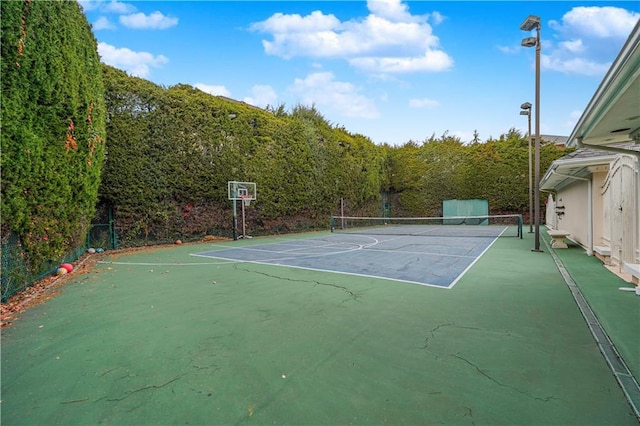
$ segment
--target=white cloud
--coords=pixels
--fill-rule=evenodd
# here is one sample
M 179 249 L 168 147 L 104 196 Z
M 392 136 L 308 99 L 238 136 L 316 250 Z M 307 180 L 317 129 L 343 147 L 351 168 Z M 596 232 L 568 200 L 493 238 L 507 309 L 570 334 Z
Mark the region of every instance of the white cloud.
M 541 61 L 540 63 L 542 68 L 570 74 L 578 74 L 592 76 L 604 75 L 611 65 L 610 63 L 600 63 L 588 60 L 588 59 L 576 57 L 569 59 L 562 59 L 552 55 L 541 55 Z
M 585 48 L 583 43 L 582 40 L 578 39 L 577 40 L 573 40 L 565 41 L 560 43 L 561 48 L 569 52 L 571 52 L 575 54 L 579 53 L 584 52 Z
M 446 17 L 438 12 L 437 11 L 433 11 L 430 16 L 433 23 L 433 24 L 438 25 L 445 21 L 446 19 Z
M 100 3 L 101 2 L 96 1 L 84 0 L 79 0 L 78 2 L 81 6 L 84 11 L 88 11 L 95 10 L 99 7 Z
M 370 0 L 367 4 L 371 13 L 363 18 L 341 22 L 333 15 L 326 15 L 319 11 L 303 16 L 297 14 L 287 15 L 280 13 L 274 14 L 266 20 L 250 25 L 252 30 L 270 34 L 273 38 L 262 42 L 266 53 L 287 59 L 295 57 L 326 58 L 337 58 L 347 60 L 351 65 L 372 73 L 392 73 L 432 71 L 442 71 L 451 67 L 454 61 L 439 47 L 439 39 L 432 32 L 432 28 L 427 22 L 428 16 L 415 16 L 410 14 L 407 5 L 398 0 Z M 439 13 L 431 16 L 437 22 L 443 18 Z
M 111 23 L 107 17 L 103 16 L 99 18 L 92 24 L 93 31 L 94 30 L 96 30 L 115 29 L 115 25 Z
M 540 65 L 544 68 L 565 73 L 599 76 L 605 74 L 617 52 L 630 33 L 640 17 L 640 13 L 633 12 L 622 8 L 606 6 L 607 7 L 590 6 L 588 7 L 574 7 L 562 17 L 561 22 L 555 21 L 549 21 L 549 27 L 556 32 L 557 43 L 547 42 L 542 42 L 543 54 Z
M 498 50 L 506 54 L 514 54 L 518 52 L 520 52 L 520 46 L 499 46 L 501 45 L 497 46 Z
M 585 37 L 606 38 L 627 38 L 640 17 L 640 13 L 629 11 L 621 8 L 608 6 L 604 7 L 590 6 L 592 7 L 576 7 L 565 14 L 562 18 L 562 23 L 555 21 L 550 21 L 550 27 L 559 32 L 569 34 L 580 35 Z
M 256 106 L 263 108 L 269 105 L 276 105 L 278 97 L 275 91 L 271 86 L 267 85 L 256 85 L 251 88 L 252 97 L 244 97 L 244 102 Z
M 132 13 L 136 11 L 136 7 L 131 4 L 122 2 L 115 0 L 108 1 L 98 0 L 81 0 L 79 2 L 85 11 L 98 10 L 104 13 L 110 13 L 121 14 Z
M 370 12 L 375 15 L 391 21 L 405 21 L 413 19 L 408 10 L 407 5 L 402 3 L 401 0 L 367 0 L 367 6 Z
M 155 56 L 147 52 L 135 52 L 127 48 L 118 48 L 103 42 L 98 44 L 98 51 L 103 62 L 114 67 L 121 69 L 127 72 L 131 75 L 145 78 L 149 75 L 151 67 L 157 68 L 162 66 L 169 62 L 168 58 L 162 55 Z
M 344 116 L 348 117 L 365 118 L 369 119 L 378 118 L 380 115 L 373 101 L 365 96 L 361 95 L 357 87 L 350 83 L 337 81 L 331 72 L 310 73 L 305 79 L 295 79 L 294 83 L 290 90 L 292 93 L 300 98 L 300 103 L 307 105 L 315 105 L 324 110 L 332 110 Z
M 102 11 L 111 13 L 120 14 L 132 13 L 136 11 L 136 7 L 131 4 L 117 1 L 118 0 L 114 0 L 105 2 L 101 8 Z
M 141 13 L 120 16 L 119 21 L 123 26 L 136 29 L 166 29 L 174 26 L 178 24 L 178 18 L 170 17 L 163 15 L 161 12 L 157 11 L 148 15 Z
M 266 20 L 261 22 L 255 23 L 251 25 L 251 29 L 268 33 L 279 34 L 307 32 L 320 32 L 334 29 L 339 26 L 340 22 L 334 15 L 325 15 L 320 11 L 313 11 L 310 15 L 303 17 L 298 14 L 287 15 L 280 13 L 276 13 Z
M 210 85 L 203 83 L 195 83 L 194 87 L 206 93 L 216 96 L 221 96 L 230 97 L 231 93 L 225 86 L 215 85 Z
M 409 106 L 412 108 L 432 108 L 437 107 L 440 105 L 438 101 L 426 98 L 422 98 L 418 99 L 414 99 L 409 100 Z
M 446 53 L 439 51 L 428 51 L 424 56 L 420 57 L 363 57 L 350 60 L 349 63 L 355 67 L 370 72 L 397 73 L 406 73 L 424 71 L 444 71 L 448 69 L 453 65 L 453 61 Z

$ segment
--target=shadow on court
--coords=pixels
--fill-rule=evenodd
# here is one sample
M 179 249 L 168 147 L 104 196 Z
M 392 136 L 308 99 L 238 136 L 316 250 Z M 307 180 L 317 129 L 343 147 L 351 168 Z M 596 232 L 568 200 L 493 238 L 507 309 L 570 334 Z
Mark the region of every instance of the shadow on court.
M 72 275 L 59 296 L 24 313 L 14 325 L 2 331 L 2 425 L 62 424 L 67 425 L 112 424 L 160 425 L 169 424 L 555 424 L 637 424 L 636 418 L 604 361 L 549 253 L 531 253 L 531 236 L 524 239 L 498 239 L 450 291 L 354 274 L 327 273 L 319 270 L 191 256 L 196 253 L 220 250 L 216 244 L 190 245 L 119 256 L 106 256 L 89 273 Z M 229 243 L 239 247 L 281 243 L 291 237 L 245 240 Z M 312 234 L 299 239 L 323 237 L 330 234 Z M 620 285 L 611 274 L 610 287 Z

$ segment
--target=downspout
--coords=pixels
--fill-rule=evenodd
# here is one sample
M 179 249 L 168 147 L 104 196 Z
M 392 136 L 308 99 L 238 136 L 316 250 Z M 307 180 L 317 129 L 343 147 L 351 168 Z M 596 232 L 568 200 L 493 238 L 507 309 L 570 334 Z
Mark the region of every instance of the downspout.
M 588 185 L 587 187 L 588 195 L 587 200 L 588 204 L 587 209 L 588 214 L 587 221 L 588 221 L 587 228 L 587 245 L 586 249 L 588 257 L 593 255 L 593 206 L 592 187 L 592 183 L 591 179 L 567 175 L 558 172 L 552 169 L 551 173 L 558 176 L 565 178 L 577 180 L 586 181 Z

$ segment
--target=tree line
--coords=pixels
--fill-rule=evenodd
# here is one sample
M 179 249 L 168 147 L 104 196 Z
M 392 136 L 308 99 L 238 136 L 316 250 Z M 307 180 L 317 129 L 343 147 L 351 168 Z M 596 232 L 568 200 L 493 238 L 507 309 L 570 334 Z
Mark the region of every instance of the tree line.
M 94 213 L 104 159 L 106 131 L 103 78 L 96 41 L 78 3 L 62 1 L 48 2 L 25 1 L 0 1 L 1 27 L 1 60 L 0 65 L 2 93 L 0 108 L 2 128 L 1 133 L 2 200 L 0 226 L 3 248 L 3 280 L 6 276 L 7 252 L 5 244 L 11 237 L 23 247 L 28 269 L 39 270 L 48 261 L 55 261 L 77 247 L 82 247 Z

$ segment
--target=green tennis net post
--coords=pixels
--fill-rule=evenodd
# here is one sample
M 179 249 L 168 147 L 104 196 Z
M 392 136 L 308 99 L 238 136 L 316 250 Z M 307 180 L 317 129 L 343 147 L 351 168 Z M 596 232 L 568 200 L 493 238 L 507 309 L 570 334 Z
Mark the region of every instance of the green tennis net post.
M 518 216 L 518 225 L 517 223 L 518 229 L 518 236 L 521 240 L 523 237 L 523 218 L 521 214 L 519 215 Z

